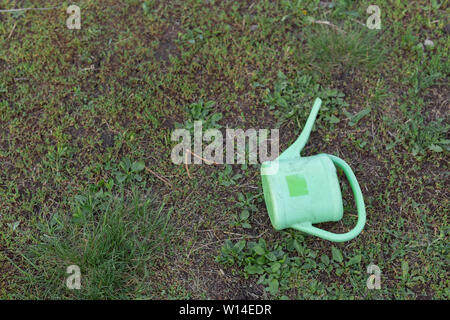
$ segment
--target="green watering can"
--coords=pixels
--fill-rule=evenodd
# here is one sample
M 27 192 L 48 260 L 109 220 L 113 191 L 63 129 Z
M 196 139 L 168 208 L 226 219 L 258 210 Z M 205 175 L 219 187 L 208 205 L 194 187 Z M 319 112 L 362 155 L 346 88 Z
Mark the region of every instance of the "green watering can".
M 345 161 L 335 156 L 327 154 L 322 154 L 306 157 L 300 157 L 300 153 L 306 143 L 322 102 L 320 98 L 316 98 L 312 110 L 307 120 L 305 127 L 297 140 L 275 160 L 263 162 L 261 169 L 262 182 L 265 201 L 272 225 L 277 230 L 292 228 L 330 241 L 341 242 L 350 240 L 357 236 L 363 229 L 366 219 L 366 212 L 362 192 L 353 171 Z M 352 188 L 358 212 L 358 220 L 356 226 L 351 231 L 341 234 L 333 233 L 313 226 L 312 224 L 340 220 L 343 215 L 343 206 L 341 192 L 335 165 L 343 170 Z

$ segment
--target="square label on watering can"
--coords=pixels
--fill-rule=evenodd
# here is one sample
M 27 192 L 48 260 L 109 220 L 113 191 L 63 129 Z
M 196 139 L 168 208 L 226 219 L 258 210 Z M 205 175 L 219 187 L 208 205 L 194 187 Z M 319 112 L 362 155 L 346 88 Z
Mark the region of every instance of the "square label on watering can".
M 308 194 L 308 190 L 306 180 L 303 175 L 297 175 L 290 175 L 285 177 L 287 182 L 290 196 L 293 197 L 306 195 Z

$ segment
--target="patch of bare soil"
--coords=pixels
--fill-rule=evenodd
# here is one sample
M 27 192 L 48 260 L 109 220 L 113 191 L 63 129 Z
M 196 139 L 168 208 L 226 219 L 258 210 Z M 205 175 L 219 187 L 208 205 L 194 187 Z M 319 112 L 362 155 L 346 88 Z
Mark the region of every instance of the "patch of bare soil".
M 180 54 L 179 50 L 177 46 L 174 41 L 177 37 L 179 30 L 174 24 L 171 24 L 158 39 L 159 40 L 159 44 L 158 48 L 154 52 L 154 56 L 157 60 L 162 61 L 167 65 L 165 66 L 170 66 L 169 58 L 171 55 L 175 56 L 179 56 Z
M 432 121 L 440 118 L 449 119 L 450 101 L 450 92 L 448 89 L 448 84 L 444 84 L 440 85 L 435 85 L 428 89 L 425 98 L 426 108 L 425 116 L 428 121 Z

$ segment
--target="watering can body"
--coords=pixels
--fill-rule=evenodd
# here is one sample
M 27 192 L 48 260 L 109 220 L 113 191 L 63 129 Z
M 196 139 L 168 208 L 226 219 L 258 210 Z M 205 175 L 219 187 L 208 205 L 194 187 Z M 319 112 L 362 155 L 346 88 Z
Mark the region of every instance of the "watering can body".
M 300 157 L 300 153 L 307 141 L 321 104 L 321 99 L 316 99 L 313 109 L 301 134 L 297 141 L 292 145 L 275 160 L 264 162 L 261 167 L 261 175 L 265 202 L 271 222 L 276 230 L 281 230 L 287 228 L 293 228 L 328 240 L 337 242 L 350 240 L 359 234 L 363 229 L 366 217 L 363 197 L 359 185 L 351 168 L 341 159 L 335 156 L 326 154 L 304 157 Z M 313 226 L 312 224 L 342 220 L 343 214 L 343 208 L 342 197 L 337 173 L 336 166 L 342 169 L 350 182 L 358 209 L 358 221 L 356 227 L 347 233 L 341 234 L 332 233 Z

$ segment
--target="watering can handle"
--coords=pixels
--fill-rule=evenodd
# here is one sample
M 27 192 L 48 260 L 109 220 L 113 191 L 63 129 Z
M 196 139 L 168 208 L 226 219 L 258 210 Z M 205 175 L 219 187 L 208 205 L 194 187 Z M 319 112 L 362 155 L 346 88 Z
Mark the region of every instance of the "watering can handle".
M 333 162 L 337 166 L 341 168 L 344 172 L 349 182 L 352 189 L 356 204 L 358 213 L 358 218 L 356 226 L 353 229 L 346 233 L 338 234 L 331 232 L 312 226 L 312 223 L 306 224 L 302 224 L 296 225 L 293 227 L 299 230 L 322 238 L 328 240 L 336 242 L 341 242 L 350 240 L 357 236 L 363 229 L 366 221 L 366 213 L 365 206 L 362 193 L 358 182 L 352 170 L 348 164 L 343 160 L 335 156 L 327 154 L 327 155 Z

